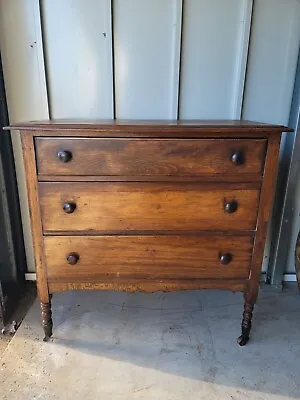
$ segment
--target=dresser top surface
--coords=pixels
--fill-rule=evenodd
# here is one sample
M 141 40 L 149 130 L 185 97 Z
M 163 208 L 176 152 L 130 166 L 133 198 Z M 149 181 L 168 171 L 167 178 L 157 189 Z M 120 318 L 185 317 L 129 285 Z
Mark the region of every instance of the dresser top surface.
M 210 133 L 223 132 L 250 132 L 252 133 L 264 131 L 272 132 L 277 131 L 278 133 L 285 132 L 290 132 L 294 130 L 281 125 L 267 124 L 258 122 L 242 120 L 154 120 L 78 120 L 74 119 L 70 120 L 64 119 L 58 120 L 33 121 L 14 124 L 3 129 L 12 129 L 28 131 L 28 130 L 49 131 L 57 130 L 70 131 L 86 130 L 99 131 L 116 131 L 116 132 L 132 130 L 132 131 L 145 130 L 172 130 L 175 128 L 187 130 L 196 130 L 200 132 Z

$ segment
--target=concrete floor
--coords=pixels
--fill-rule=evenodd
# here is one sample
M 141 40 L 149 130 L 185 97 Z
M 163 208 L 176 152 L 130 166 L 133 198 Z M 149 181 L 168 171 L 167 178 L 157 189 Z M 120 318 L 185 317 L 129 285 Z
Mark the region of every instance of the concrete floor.
M 36 297 L 36 284 L 33 282 L 25 282 L 24 288 L 20 298 L 13 313 L 10 317 L 5 326 L 3 321 L 0 316 L 0 360 L 3 353 L 12 339 L 14 335 L 6 333 L 2 334 L 1 332 L 4 327 L 6 332 L 15 320 L 17 326 L 19 326 L 29 309 L 32 305 Z M 1 400 L 1 393 L 0 398 Z
M 35 302 L 0 360 L 0 399 L 63 399 L 106 400 L 133 399 L 192 400 L 237 399 L 300 399 L 300 297 L 297 292 L 275 293 L 262 293 L 256 308 L 253 324 L 252 339 L 247 346 L 241 348 L 235 342 L 241 322 L 242 294 L 217 291 L 192 291 L 182 292 L 147 294 L 133 294 L 113 292 L 70 292 L 53 295 L 54 324 L 54 338 L 48 343 L 43 342 L 39 316 L 39 304 Z

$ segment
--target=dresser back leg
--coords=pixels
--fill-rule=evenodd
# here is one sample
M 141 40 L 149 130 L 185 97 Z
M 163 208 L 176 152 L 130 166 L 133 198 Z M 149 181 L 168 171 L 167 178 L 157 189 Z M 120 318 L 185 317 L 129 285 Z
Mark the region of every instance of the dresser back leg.
M 43 340 L 47 342 L 52 335 L 52 329 L 53 325 L 52 316 L 51 306 L 51 302 L 50 298 L 48 303 L 45 303 L 41 302 L 41 308 L 42 324 L 44 331 L 45 336 Z

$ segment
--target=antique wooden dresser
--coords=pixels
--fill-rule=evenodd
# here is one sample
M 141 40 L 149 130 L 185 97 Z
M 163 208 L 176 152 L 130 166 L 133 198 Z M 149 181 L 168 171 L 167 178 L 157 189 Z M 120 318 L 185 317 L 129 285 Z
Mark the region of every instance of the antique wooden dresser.
M 286 127 L 243 121 L 177 121 L 173 122 L 107 121 L 80 123 L 69 121 L 48 121 L 15 125 L 11 128 L 20 130 L 25 164 L 39 296 L 41 301 L 42 319 L 46 341 L 52 334 L 51 295 L 58 291 L 80 289 L 118 290 L 151 292 L 189 289 L 218 288 L 244 292 L 245 301 L 242 323 L 242 335 L 237 339 L 240 345 L 246 344 L 249 338 L 253 308 L 257 298 L 263 253 L 277 172 L 277 161 L 282 131 L 290 131 Z

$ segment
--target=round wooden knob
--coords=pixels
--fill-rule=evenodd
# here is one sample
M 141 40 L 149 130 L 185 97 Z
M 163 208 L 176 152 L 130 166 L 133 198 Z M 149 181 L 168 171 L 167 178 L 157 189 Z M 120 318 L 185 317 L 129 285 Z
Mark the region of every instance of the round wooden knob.
M 67 202 L 63 204 L 63 209 L 65 213 L 70 214 L 74 212 L 76 208 L 76 204 L 75 203 Z
M 79 258 L 79 254 L 75 253 L 71 253 L 67 256 L 67 260 L 68 264 L 73 265 L 77 264 L 77 261 L 78 263 L 80 256 Z
M 225 204 L 224 208 L 225 212 L 229 213 L 233 213 L 237 210 L 238 206 L 238 205 L 237 201 L 233 200 L 233 201 L 225 203 Z
M 70 151 L 64 150 L 62 150 L 57 153 L 57 155 L 58 159 L 63 162 L 69 162 L 72 158 L 72 153 Z
M 220 257 L 220 263 L 224 265 L 228 265 L 232 260 L 232 255 L 229 253 L 225 253 L 224 255 L 223 253 Z
M 232 163 L 236 165 L 243 165 L 245 161 L 243 152 L 237 151 L 232 154 L 231 159 Z

